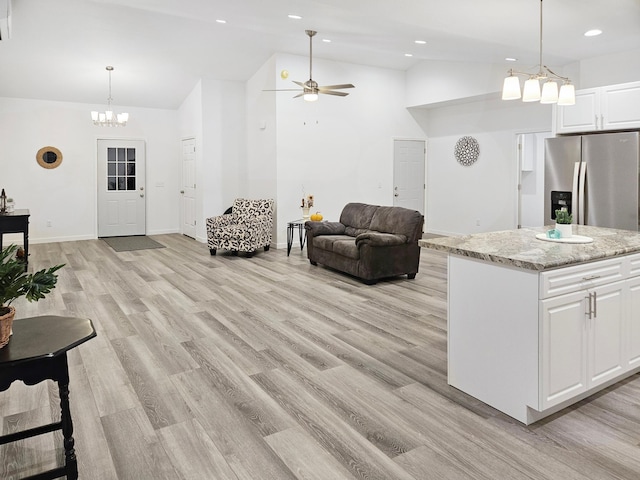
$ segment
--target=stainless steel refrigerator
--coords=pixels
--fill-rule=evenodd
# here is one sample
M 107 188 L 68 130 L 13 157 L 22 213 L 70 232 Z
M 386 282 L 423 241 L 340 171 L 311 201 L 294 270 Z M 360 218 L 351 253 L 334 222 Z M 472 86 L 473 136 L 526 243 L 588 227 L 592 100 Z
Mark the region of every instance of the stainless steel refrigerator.
M 544 225 L 555 222 L 555 210 L 565 208 L 572 213 L 574 223 L 629 230 L 639 231 L 640 186 L 639 182 L 640 168 L 640 131 L 550 138 L 545 141 L 545 174 Z

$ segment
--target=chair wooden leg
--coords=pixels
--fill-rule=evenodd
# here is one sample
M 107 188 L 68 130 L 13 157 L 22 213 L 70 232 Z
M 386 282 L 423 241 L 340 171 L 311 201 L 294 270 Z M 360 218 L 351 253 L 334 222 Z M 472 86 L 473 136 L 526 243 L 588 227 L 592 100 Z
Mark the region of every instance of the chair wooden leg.
M 235 250 L 231 252 L 232 254 L 232 256 L 238 256 L 238 251 Z
M 211 248 L 210 250 L 210 254 L 213 256 L 217 255 L 216 254 L 216 249 Z
M 310 264 L 316 266 L 317 266 L 317 262 L 310 260 Z
M 247 252 L 247 258 L 249 258 L 253 257 L 256 252 L 256 250 L 255 250 L 251 252 Z
M 270 247 L 270 245 L 266 245 L 264 248 L 264 251 L 269 251 Z
M 416 273 L 409 273 L 411 274 L 407 274 L 407 278 L 410 279 L 415 279 L 416 275 Z

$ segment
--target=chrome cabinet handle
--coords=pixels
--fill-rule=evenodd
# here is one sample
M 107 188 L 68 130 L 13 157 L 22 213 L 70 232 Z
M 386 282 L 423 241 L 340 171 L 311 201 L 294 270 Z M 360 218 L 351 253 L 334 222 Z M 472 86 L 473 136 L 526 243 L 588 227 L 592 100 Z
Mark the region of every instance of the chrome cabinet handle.
M 588 295 L 589 296 L 584 298 L 588 300 L 588 309 L 586 313 L 584 314 L 587 315 L 589 320 L 590 319 L 592 318 L 592 307 L 591 300 L 592 296 L 590 292 Z
M 597 292 L 593 292 L 593 316 L 597 318 Z
M 591 275 L 583 277 L 583 281 L 588 281 L 593 280 L 601 277 L 599 276 L 601 275 Z
M 183 194 L 185 193 L 184 190 L 181 190 L 180 193 Z

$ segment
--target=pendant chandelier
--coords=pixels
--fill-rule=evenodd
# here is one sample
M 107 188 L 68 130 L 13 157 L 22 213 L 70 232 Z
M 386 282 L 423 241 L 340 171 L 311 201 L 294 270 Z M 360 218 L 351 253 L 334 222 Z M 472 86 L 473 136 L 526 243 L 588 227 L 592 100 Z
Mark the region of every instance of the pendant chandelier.
M 502 94 L 502 100 L 510 100 L 522 98 L 522 102 L 531 102 L 538 101 L 543 104 L 549 104 L 556 103 L 562 106 L 571 105 L 575 105 L 575 88 L 568 77 L 564 77 L 556 74 L 543 64 L 542 43 L 543 45 L 543 11 L 542 4 L 543 0 L 540 0 L 540 44 L 538 72 L 534 73 L 522 72 L 510 69 L 509 74 L 504 80 Z M 529 77 L 524 84 L 524 90 L 521 95 L 520 81 L 518 75 Z M 559 91 L 558 90 L 558 85 L 555 80 L 563 81 Z M 542 83 L 542 90 L 539 84 Z
M 91 115 L 94 125 L 113 127 L 126 126 L 129 117 L 129 113 L 122 113 L 118 114 L 114 113 L 112 106 L 111 83 L 111 74 L 114 69 L 114 66 L 107 66 L 106 69 L 109 74 L 109 91 L 107 111 L 103 112 L 92 111 Z

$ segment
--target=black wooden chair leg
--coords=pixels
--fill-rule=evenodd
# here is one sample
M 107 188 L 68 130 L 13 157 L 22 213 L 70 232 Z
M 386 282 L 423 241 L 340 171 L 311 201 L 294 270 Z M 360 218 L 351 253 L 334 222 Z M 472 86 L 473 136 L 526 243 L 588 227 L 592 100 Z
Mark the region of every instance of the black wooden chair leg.
M 217 255 L 216 254 L 216 249 L 212 248 L 210 250 L 210 254 L 213 256 Z
M 270 245 L 266 245 L 264 248 L 264 251 L 269 251 L 270 247 Z
M 416 275 L 416 273 L 409 273 L 411 274 L 407 274 L 407 278 L 410 279 L 415 279 Z

